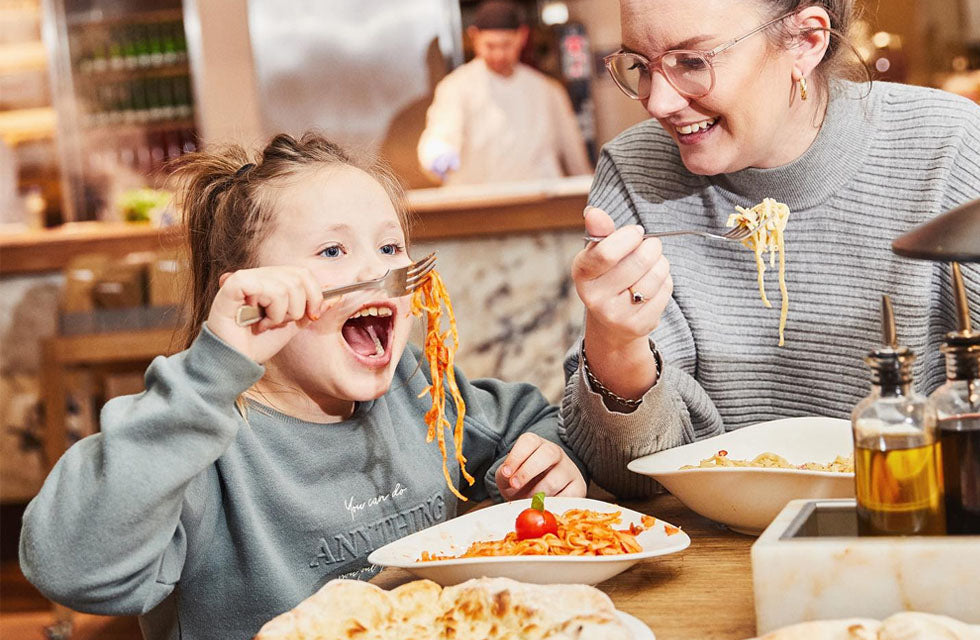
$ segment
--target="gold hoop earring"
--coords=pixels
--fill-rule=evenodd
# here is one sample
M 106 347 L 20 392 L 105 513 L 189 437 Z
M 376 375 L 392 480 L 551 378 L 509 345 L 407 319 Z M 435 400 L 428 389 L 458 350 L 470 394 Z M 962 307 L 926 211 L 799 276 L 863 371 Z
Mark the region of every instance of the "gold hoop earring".
M 808 93 L 807 92 L 807 84 L 805 78 L 801 77 L 798 82 L 799 83 L 801 100 L 806 101 Z

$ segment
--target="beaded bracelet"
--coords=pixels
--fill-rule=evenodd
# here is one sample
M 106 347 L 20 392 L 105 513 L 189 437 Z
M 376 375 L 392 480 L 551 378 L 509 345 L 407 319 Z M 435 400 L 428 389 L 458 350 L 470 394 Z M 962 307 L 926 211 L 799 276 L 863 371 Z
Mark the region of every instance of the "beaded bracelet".
M 639 406 L 642 402 L 642 398 L 638 399 L 627 399 L 613 392 L 602 384 L 590 369 L 586 355 L 584 345 L 582 349 L 583 365 L 583 369 L 587 379 L 592 389 L 598 393 L 604 398 L 633 409 Z M 662 359 L 660 354 L 652 340 L 649 343 L 656 364 L 657 382 L 659 381 L 662 370 Z

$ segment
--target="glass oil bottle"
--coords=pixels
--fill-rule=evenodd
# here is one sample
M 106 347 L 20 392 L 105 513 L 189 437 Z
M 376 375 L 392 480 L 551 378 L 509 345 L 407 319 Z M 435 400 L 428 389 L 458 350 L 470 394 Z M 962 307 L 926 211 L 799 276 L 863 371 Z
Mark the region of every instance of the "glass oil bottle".
M 951 534 L 980 534 L 980 333 L 971 329 L 970 313 L 963 281 L 958 264 L 952 263 L 953 291 L 957 306 L 958 330 L 947 334 L 941 349 L 945 355 L 947 381 L 929 397 L 937 412 L 945 491 L 945 501 L 947 532 Z
M 945 533 L 944 494 L 935 410 L 927 398 L 914 391 L 911 368 L 915 356 L 908 348 L 897 344 L 894 316 L 890 297 L 882 296 L 882 323 L 883 345 L 871 351 L 865 359 L 872 371 L 872 392 L 856 406 L 852 414 L 852 422 L 855 452 L 855 476 L 859 535 L 941 535 Z

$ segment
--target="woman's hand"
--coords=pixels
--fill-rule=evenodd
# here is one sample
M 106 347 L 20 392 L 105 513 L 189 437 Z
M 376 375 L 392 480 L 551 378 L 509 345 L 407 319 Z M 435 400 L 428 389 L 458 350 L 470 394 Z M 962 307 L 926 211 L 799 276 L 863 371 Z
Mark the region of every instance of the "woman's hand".
M 517 440 L 504 461 L 495 473 L 495 481 L 503 497 L 508 501 L 528 497 L 540 491 L 550 496 L 584 497 L 586 492 L 586 483 L 579 469 L 560 446 L 533 433 L 524 433 Z
M 212 304 L 206 324 L 212 332 L 237 350 L 259 363 L 263 363 L 280 351 L 299 330 L 318 318 L 330 305 L 323 299 L 321 287 L 309 269 L 292 266 L 277 266 L 246 269 L 223 274 L 220 279 L 220 288 Z M 265 315 L 258 323 L 248 327 L 239 327 L 235 320 L 238 309 L 243 305 L 257 305 L 264 309 Z
M 603 343 L 614 346 L 635 342 L 638 337 L 645 340 L 658 324 L 672 293 L 672 282 L 667 261 L 662 252 L 660 241 L 656 238 L 642 239 L 643 228 L 635 225 L 616 230 L 611 218 L 599 208 L 587 207 L 585 215 L 585 226 L 587 235 L 606 236 L 601 242 L 591 243 L 575 257 L 572 267 L 572 275 L 577 291 L 587 310 L 590 327 L 603 333 Z M 640 303 L 634 303 L 630 289 L 646 298 Z
M 575 258 L 572 267 L 572 275 L 578 294 L 586 308 L 585 347 L 591 370 L 604 385 L 615 393 L 630 398 L 638 398 L 656 382 L 656 363 L 648 346 L 648 336 L 658 325 L 673 292 L 668 260 L 663 255 L 660 241 L 655 238 L 643 239 L 643 228 L 637 225 L 617 229 L 609 215 L 596 207 L 587 207 L 585 213 L 585 228 L 588 235 L 605 237 L 601 242 L 588 244 Z M 633 303 L 633 291 L 643 296 L 643 302 Z

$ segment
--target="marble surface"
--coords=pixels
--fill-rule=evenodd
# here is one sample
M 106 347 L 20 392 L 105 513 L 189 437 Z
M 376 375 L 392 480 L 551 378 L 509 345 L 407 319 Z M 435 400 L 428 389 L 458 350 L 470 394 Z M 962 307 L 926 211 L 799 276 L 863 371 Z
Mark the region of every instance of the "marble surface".
M 794 500 L 788 504 L 754 544 L 751 552 L 757 626 L 759 635 L 780 627 L 804 621 L 854 617 L 882 619 L 900 611 L 916 611 L 945 615 L 973 624 L 980 623 L 980 579 L 980 536 L 890 537 L 873 538 L 841 537 L 782 538 L 797 515 L 810 501 Z
M 562 364 L 565 354 L 581 333 L 584 309 L 575 291 L 569 270 L 573 257 L 582 247 L 581 232 L 570 231 L 422 243 L 412 246 L 412 255 L 424 255 L 433 249 L 438 251 L 437 267 L 445 282 L 455 309 L 460 340 L 457 363 L 469 378 L 494 377 L 509 381 L 531 382 L 539 387 L 552 402 L 559 402 L 564 382 Z

